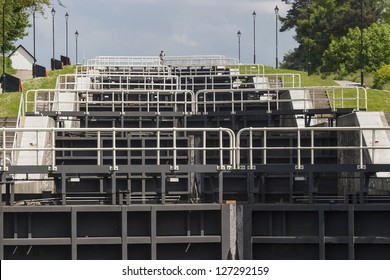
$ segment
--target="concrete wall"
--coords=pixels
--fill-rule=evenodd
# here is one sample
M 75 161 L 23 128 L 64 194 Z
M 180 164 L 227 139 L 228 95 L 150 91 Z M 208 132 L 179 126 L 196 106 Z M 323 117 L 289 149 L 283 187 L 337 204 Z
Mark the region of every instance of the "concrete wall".
M 54 192 L 54 185 L 52 181 L 48 179 L 47 174 L 30 174 L 26 175 L 22 174 L 18 174 L 14 176 L 16 181 L 14 187 L 16 193 L 41 193 L 45 191 Z M 52 141 L 50 132 L 41 132 L 27 131 L 25 132 L 20 132 L 16 138 L 15 146 L 22 149 L 41 148 L 45 148 L 50 147 Z M 50 165 L 52 159 L 50 151 L 46 151 L 20 150 L 17 154 L 12 165 L 23 165 L 27 166 L 29 165 L 33 166 L 40 165 Z M 25 117 L 22 121 L 22 128 L 46 128 L 55 127 L 54 120 L 48 117 L 35 117 Z
M 384 116 L 383 112 L 357 112 L 338 118 L 337 123 L 337 127 L 389 127 Z M 373 195 L 386 194 L 390 194 L 390 172 L 378 172 L 369 177 L 368 188 L 368 193 Z M 339 194 L 354 193 L 358 192 L 360 187 L 359 174 L 358 172 L 350 172 L 348 173 L 342 173 L 339 177 Z M 389 133 L 384 131 L 378 131 L 373 135 L 372 131 L 364 131 L 363 134 L 364 146 L 390 146 L 390 140 Z M 390 164 L 390 155 L 388 150 L 369 150 L 364 153 L 364 163 L 369 164 Z M 338 132 L 338 146 L 359 146 L 359 136 L 358 132 Z M 352 164 L 359 163 L 360 154 L 358 150 L 340 150 L 338 153 L 338 160 L 340 164 Z

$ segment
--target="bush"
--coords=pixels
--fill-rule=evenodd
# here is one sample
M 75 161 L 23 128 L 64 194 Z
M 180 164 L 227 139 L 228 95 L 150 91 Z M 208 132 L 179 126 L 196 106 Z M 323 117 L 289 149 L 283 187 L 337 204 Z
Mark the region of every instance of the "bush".
M 377 89 L 383 89 L 383 87 L 386 83 L 390 82 L 390 65 L 386 64 L 388 65 L 384 65 L 377 70 L 374 74 L 374 83 L 373 87 Z

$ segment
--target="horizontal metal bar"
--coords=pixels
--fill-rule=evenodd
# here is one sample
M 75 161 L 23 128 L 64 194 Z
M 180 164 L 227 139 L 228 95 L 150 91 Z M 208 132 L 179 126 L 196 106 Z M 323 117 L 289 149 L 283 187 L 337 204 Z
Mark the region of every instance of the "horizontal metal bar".
M 220 237 L 222 236 L 157 236 L 156 238 L 156 242 L 160 244 L 164 244 L 175 243 L 173 244 L 182 243 L 220 243 L 222 238 Z
M 10 246 L 37 245 L 70 245 L 71 243 L 71 238 L 53 238 L 50 237 L 46 238 L 4 238 L 3 242 L 5 246 Z

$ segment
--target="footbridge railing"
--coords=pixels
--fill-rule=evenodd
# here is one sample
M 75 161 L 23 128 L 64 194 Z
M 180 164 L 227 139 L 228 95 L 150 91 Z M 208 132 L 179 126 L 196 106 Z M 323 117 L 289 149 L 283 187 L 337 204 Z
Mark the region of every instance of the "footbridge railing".
M 179 159 L 195 157 L 193 153 L 197 154 L 197 164 L 206 165 L 213 164 L 221 171 L 254 169 L 258 166 L 263 166 L 270 164 L 294 165 L 296 170 L 304 170 L 306 165 L 323 164 L 331 166 L 335 172 L 340 167 L 334 162 L 323 162 L 324 157 L 338 158 L 339 164 L 353 166 L 357 170 L 363 170 L 369 165 L 375 165 L 382 166 L 380 171 L 386 171 L 383 166 L 390 165 L 390 154 L 389 127 L 340 127 L 274 128 L 245 128 L 236 133 L 227 128 L 171 128 L 135 128 L 131 129 L 111 128 L 0 128 L 0 136 L 4 142 L 8 131 L 20 133 L 27 132 L 38 137 L 45 134 L 50 134 L 51 143 L 43 147 L 36 145 L 27 145 L 20 147 L 17 142 L 13 147 L 2 146 L 0 151 L 2 158 L 6 158 L 8 154 L 23 151 L 42 154 L 51 154 L 49 166 L 54 169 L 57 165 L 56 158 L 60 153 L 74 160 L 74 156 L 90 152 L 94 157 L 93 165 L 102 165 L 103 154 L 111 153 L 108 160 L 114 170 L 119 164 L 117 160 L 124 156 L 127 163 L 131 161 L 131 157 L 142 158 L 143 153 L 151 152 L 153 159 L 149 162 L 153 165 L 165 165 L 164 159 L 169 159 L 172 171 L 177 171 Z M 57 146 L 57 139 L 70 142 L 75 141 L 73 145 Z M 2 161 L 0 170 L 6 170 L 10 162 Z M 83 141 L 88 141 L 88 146 L 78 145 Z M 135 140 L 139 144 L 131 145 L 131 140 Z M 183 165 L 191 165 L 196 163 L 189 161 Z

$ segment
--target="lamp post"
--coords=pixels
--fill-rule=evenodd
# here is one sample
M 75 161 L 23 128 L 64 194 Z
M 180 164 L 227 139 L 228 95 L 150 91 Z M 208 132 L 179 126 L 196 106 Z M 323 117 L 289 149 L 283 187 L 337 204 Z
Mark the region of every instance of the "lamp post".
M 307 0 L 306 4 L 307 4 L 308 22 L 308 49 L 307 68 L 307 73 L 309 77 L 311 73 L 311 47 L 310 43 L 311 35 L 311 21 L 310 17 L 311 17 L 310 11 L 311 1 L 309 0 Z
M 255 32 L 256 26 L 256 13 L 257 12 L 253 11 L 252 16 L 253 16 L 254 36 L 254 64 L 256 64 L 256 30 Z
M 2 92 L 5 93 L 6 91 L 6 83 L 5 64 L 5 3 L 6 5 L 5 0 L 2 0 L 2 40 L 2 60 L 3 58 L 2 65 Z
M 55 23 L 55 16 L 56 12 L 54 8 L 54 6 L 51 11 L 52 17 L 52 26 L 53 44 L 53 51 L 51 65 L 51 69 L 54 70 L 55 70 Z
M 363 41 L 363 0 L 361 0 L 360 3 L 360 61 L 361 79 L 361 85 L 363 88 L 364 84 L 364 65 L 363 48 L 364 46 Z
M 240 62 L 240 56 L 241 50 L 240 43 L 241 33 L 239 29 L 237 33 L 238 41 L 238 54 L 239 64 Z
M 275 11 L 276 23 L 276 69 L 278 69 L 278 25 L 279 9 L 277 5 L 274 10 Z
M 35 0 L 32 5 L 33 24 L 33 53 L 34 57 L 33 68 L 33 78 L 37 77 L 36 76 L 36 32 L 35 27 L 36 27 L 35 23 L 36 15 L 36 10 L 37 6 L 35 2 Z
M 65 17 L 66 21 L 66 56 L 68 59 L 68 23 L 69 15 L 66 11 Z
M 77 30 L 76 29 L 75 36 L 76 42 L 75 40 L 76 44 L 76 66 L 78 63 L 78 38 L 79 34 Z

